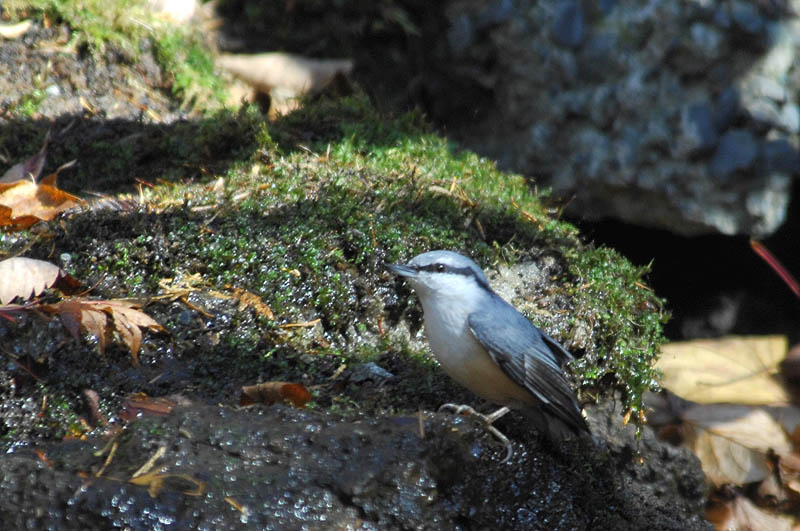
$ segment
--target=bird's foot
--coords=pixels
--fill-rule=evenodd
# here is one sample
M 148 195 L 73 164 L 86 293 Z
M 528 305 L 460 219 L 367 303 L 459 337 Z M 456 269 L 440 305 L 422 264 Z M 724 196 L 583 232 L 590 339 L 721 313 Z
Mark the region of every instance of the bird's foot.
M 493 423 L 510 411 L 508 407 L 503 407 L 488 415 L 477 412 L 475 409 L 468 405 L 460 404 L 446 403 L 439 407 L 439 411 L 448 410 L 452 411 L 456 415 L 469 414 L 477 417 L 484 422 L 487 429 L 492 434 L 505 445 L 507 453 L 501 464 L 507 462 L 513 454 L 513 448 L 509 439 L 501 432 L 493 426 Z

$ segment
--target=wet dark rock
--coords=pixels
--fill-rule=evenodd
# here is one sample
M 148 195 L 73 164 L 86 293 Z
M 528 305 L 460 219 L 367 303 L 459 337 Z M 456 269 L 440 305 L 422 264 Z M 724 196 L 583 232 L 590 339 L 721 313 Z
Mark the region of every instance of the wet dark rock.
M 696 103 L 684 107 L 681 117 L 683 141 L 679 146 L 684 149 L 693 154 L 706 151 L 713 148 L 716 144 L 718 139 L 718 135 L 713 118 L 713 112 L 710 106 L 706 103 Z
M 715 101 L 713 110 L 714 124 L 718 131 L 727 129 L 732 122 L 736 119 L 740 111 L 740 106 L 739 101 L 740 97 L 738 91 L 732 87 L 728 87 L 719 94 Z
M 763 146 L 762 150 L 768 172 L 792 174 L 800 171 L 800 151 L 784 139 L 766 142 Z
M 731 12 L 731 17 L 734 23 L 737 27 L 745 32 L 753 35 L 757 35 L 765 29 L 765 20 L 760 14 L 755 4 L 751 2 L 740 0 L 736 0 L 732 3 Z
M 552 38 L 559 45 L 570 48 L 577 48 L 583 43 L 585 36 L 585 25 L 583 9 L 580 3 L 575 1 L 567 1 L 559 3 L 552 27 Z
M 758 154 L 758 145 L 752 134 L 747 130 L 738 129 L 726 132 L 720 139 L 719 144 L 711 162 L 711 173 L 719 179 L 726 179 L 735 172 L 748 169 L 754 164 Z
M 606 428 L 611 440 L 607 449 L 590 449 L 578 441 L 559 451 L 541 447 L 536 437 L 513 425 L 514 455 L 509 463 L 498 463 L 503 451 L 481 425 L 463 417 L 426 413 L 422 422 L 416 416 L 344 421 L 332 415 L 277 406 L 235 410 L 213 406 L 178 407 L 170 416 L 143 418 L 129 425 L 116 439 L 116 451 L 109 460 L 105 439 L 51 443 L 37 448 L 46 461 L 27 448 L 0 457 L 0 521 L 9 528 L 132 529 L 320 529 L 343 528 L 374 529 L 630 529 L 697 530 L 710 529 L 697 515 L 702 504 L 704 484 L 692 457 L 684 450 L 668 447 L 647 433 L 638 444 L 631 429 Z M 150 472 L 161 484 L 140 480 L 141 486 L 131 483 L 132 475 L 158 451 L 164 452 Z M 681 492 L 679 500 L 664 498 L 664 490 Z

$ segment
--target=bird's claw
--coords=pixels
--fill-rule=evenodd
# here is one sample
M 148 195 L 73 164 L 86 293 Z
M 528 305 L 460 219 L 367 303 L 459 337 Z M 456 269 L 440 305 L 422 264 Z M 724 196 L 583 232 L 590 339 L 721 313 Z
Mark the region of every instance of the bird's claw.
M 490 415 L 486 415 L 478 412 L 470 406 L 462 404 L 446 403 L 439 407 L 439 411 L 450 410 L 456 415 L 469 414 L 477 417 L 484 422 L 486 429 L 505 445 L 507 453 L 505 457 L 500 463 L 502 464 L 508 461 L 513 455 L 513 448 L 509 439 L 505 435 L 491 424 L 510 411 L 507 407 L 502 407 Z

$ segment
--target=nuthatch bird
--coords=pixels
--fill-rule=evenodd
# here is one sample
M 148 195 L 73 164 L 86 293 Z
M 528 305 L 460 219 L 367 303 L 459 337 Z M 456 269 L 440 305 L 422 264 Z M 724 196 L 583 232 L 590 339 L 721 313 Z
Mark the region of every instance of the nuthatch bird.
M 574 358 L 557 341 L 541 331 L 491 289 L 484 274 L 477 264 L 465 256 L 450 251 L 438 250 L 417 255 L 407 264 L 386 265 L 392 272 L 405 278 L 415 290 L 423 307 L 425 328 L 431 349 L 446 373 L 459 383 L 481 397 L 504 407 L 489 416 L 480 415 L 493 433 L 506 443 L 508 451 L 505 461 L 511 456 L 511 447 L 507 438 L 490 425 L 513 407 L 529 417 L 540 432 L 554 442 L 558 442 L 571 434 L 590 433 L 579 403 L 562 370 L 563 365 Z M 458 413 L 471 408 L 446 404 L 442 408 L 454 408 Z

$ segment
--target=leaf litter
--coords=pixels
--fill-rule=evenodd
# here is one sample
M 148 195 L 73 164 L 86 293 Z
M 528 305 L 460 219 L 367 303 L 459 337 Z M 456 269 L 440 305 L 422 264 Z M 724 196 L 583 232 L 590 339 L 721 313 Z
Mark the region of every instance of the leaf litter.
M 785 377 L 788 342 L 784 336 L 762 336 L 758 337 L 728 337 L 672 343 L 664 346 L 657 367 L 663 374 L 662 386 L 670 393 L 677 395 L 673 400 L 663 400 L 657 407 L 652 418 L 677 416 L 683 443 L 697 456 L 710 483 L 717 489 L 707 508 L 707 518 L 719 529 L 746 529 L 754 531 L 792 528 L 800 522 L 780 512 L 797 515 L 800 509 L 800 408 L 794 405 L 796 392 Z M 744 494 L 753 492 L 761 493 L 756 502 L 771 508 L 760 507 Z M 781 506 L 775 507 L 776 500 L 781 500 Z M 728 494 L 720 499 L 720 493 Z

